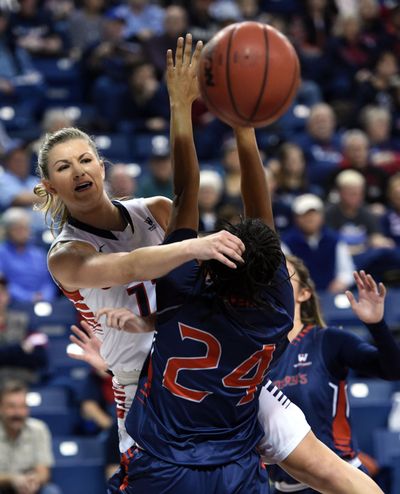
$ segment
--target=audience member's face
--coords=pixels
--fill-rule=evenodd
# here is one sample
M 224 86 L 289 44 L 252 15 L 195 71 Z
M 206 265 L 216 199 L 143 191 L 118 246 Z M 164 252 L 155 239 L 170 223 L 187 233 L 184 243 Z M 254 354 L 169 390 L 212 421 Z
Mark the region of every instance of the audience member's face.
M 200 209 L 207 211 L 213 211 L 215 207 L 218 203 L 220 199 L 220 194 L 215 187 L 208 185 L 207 186 L 203 185 L 204 186 L 200 186 L 198 200 Z
M 187 31 L 188 25 L 188 21 L 186 11 L 182 8 L 178 6 L 169 6 L 166 10 L 164 21 L 164 25 L 165 31 L 170 37 L 177 37 L 181 35 Z
M 158 158 L 153 158 L 151 162 L 151 167 L 152 175 L 158 180 L 162 182 L 167 182 L 172 179 L 172 166 L 171 161 L 169 157 L 162 157 Z
M 15 222 L 7 228 L 7 238 L 14 244 L 18 246 L 22 246 L 26 245 L 29 240 L 31 232 L 29 222 L 21 219 L 21 220 Z
M 396 56 L 392 53 L 384 53 L 380 59 L 377 65 L 377 70 L 378 74 L 385 78 L 390 78 L 394 76 L 398 73 L 398 66 Z
M 299 229 L 306 235 L 313 235 L 318 233 L 321 229 L 323 225 L 324 221 L 324 216 L 322 212 L 314 210 L 312 210 L 300 215 L 295 215 L 295 221 Z
M 389 199 L 392 206 L 395 210 L 399 212 L 400 210 L 400 181 L 396 181 L 391 187 L 389 193 Z
M 327 141 L 331 138 L 335 128 L 335 118 L 333 113 L 330 109 L 326 108 L 320 108 L 315 110 L 310 117 L 308 123 L 308 129 L 310 134 L 317 139 L 323 141 Z
M 133 197 L 135 192 L 136 185 L 136 181 L 130 174 L 123 170 L 113 170 L 108 180 L 111 190 L 111 194 L 115 197 Z
M 292 175 L 298 176 L 303 174 L 305 166 L 304 157 L 302 152 L 299 148 L 293 147 L 287 151 L 283 169 L 285 173 Z
M 16 149 L 7 157 L 6 164 L 7 170 L 17 176 L 21 178 L 25 178 L 29 175 L 30 165 L 28 154 L 25 150 L 21 149 Z
M 363 205 L 365 192 L 364 190 L 364 186 L 352 185 L 347 185 L 339 188 L 340 203 L 345 207 L 353 209 L 357 209 Z
M 390 118 L 379 117 L 381 118 L 376 118 L 371 121 L 368 125 L 367 132 L 369 137 L 372 142 L 376 143 L 385 142 L 389 138 L 390 134 Z
M 6 285 L 0 283 L 0 311 L 3 311 L 8 305 L 10 300 L 10 296 Z
M 0 402 L 0 419 L 2 420 L 4 428 L 11 434 L 18 435 L 21 431 L 29 414 L 29 410 L 26 401 L 26 393 L 22 391 L 18 391 L 16 392 L 10 392 L 5 394 Z
M 364 139 L 360 137 L 352 137 L 347 143 L 343 151 L 345 156 L 348 160 L 350 164 L 356 168 L 362 168 L 366 167 L 368 163 L 368 159 L 369 149 L 368 142 Z
M 155 72 L 153 65 L 149 64 L 143 64 L 135 69 L 131 75 L 130 79 L 131 89 L 140 89 L 145 88 L 149 81 L 156 79 Z

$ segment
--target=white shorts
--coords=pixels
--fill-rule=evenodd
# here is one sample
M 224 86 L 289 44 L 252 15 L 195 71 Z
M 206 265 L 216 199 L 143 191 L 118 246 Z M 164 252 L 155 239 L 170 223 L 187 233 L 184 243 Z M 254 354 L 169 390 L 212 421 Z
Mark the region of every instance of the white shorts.
M 308 433 L 311 429 L 303 413 L 299 407 L 293 403 L 269 380 L 261 391 L 259 398 L 259 408 L 258 419 L 264 431 L 264 437 L 260 442 L 258 448 L 264 462 L 268 464 L 280 463 L 295 449 Z

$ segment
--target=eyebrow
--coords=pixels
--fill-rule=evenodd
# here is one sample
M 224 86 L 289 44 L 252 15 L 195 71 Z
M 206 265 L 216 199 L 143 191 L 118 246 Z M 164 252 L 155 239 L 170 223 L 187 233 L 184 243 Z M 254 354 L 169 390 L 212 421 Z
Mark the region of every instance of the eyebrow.
M 55 166 L 59 163 L 70 163 L 70 160 L 66 159 L 62 159 L 58 160 L 52 165 Z M 92 154 L 88 151 L 86 152 L 85 152 L 78 157 L 78 160 L 83 159 L 81 158 L 87 154 Z

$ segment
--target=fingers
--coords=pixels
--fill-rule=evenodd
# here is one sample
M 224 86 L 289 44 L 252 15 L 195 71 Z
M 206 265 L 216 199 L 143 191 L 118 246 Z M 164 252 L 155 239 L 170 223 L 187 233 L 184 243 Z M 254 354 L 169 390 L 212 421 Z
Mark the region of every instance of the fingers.
M 93 331 L 92 327 L 86 320 L 82 319 L 80 322 L 80 323 L 82 327 L 86 332 L 88 337 L 91 338 L 93 335 Z
M 202 41 L 198 41 L 196 44 L 196 46 L 191 60 L 191 64 L 195 67 L 197 67 L 200 57 L 203 46 L 203 42 Z
M 188 33 L 185 38 L 185 42 L 182 60 L 182 64 L 185 65 L 190 65 L 192 54 L 192 34 Z
M 167 52 L 166 58 L 166 62 L 167 72 L 171 71 L 174 67 L 173 57 L 173 53 L 171 49 L 168 49 Z
M 385 298 L 387 292 L 386 288 L 384 284 L 380 282 L 378 288 L 378 292 L 380 297 Z
M 348 299 L 351 306 L 356 303 L 356 301 L 354 296 L 352 292 L 348 290 L 346 290 L 345 293 Z
M 88 332 L 84 331 L 77 326 L 76 325 L 72 325 L 71 328 L 71 330 L 75 335 L 74 339 L 75 338 L 84 343 L 87 343 L 90 339 L 91 337 L 90 332 Z M 70 339 L 74 337 L 72 336 L 70 336 Z M 82 323 L 84 322 L 83 320 Z
M 179 37 L 177 41 L 177 45 L 175 55 L 175 66 L 176 68 L 180 68 L 182 66 L 183 58 L 183 51 L 184 41 L 183 37 Z

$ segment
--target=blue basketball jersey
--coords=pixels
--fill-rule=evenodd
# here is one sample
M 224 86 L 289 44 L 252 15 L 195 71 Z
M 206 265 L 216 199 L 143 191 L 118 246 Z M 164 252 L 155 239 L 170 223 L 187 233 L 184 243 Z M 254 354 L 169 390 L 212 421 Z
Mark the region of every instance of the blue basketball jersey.
M 287 333 L 292 328 L 293 308 L 293 294 L 286 265 L 283 261 L 263 296 L 268 306 L 264 311 L 241 300 L 228 302 L 216 296 L 211 285 L 206 285 L 197 263 L 188 263 L 157 282 L 157 330 L 153 347 L 140 377 L 138 390 L 126 424 L 129 433 L 139 445 L 151 454 L 172 463 L 183 465 L 220 465 L 234 461 L 251 451 L 264 434 L 257 420 L 258 396 L 270 363 L 280 355 L 287 344 Z M 168 242 L 195 237 L 197 233 L 191 230 L 179 230 L 170 236 Z
M 317 437 L 343 459 L 350 460 L 355 457 L 357 448 L 352 433 L 350 422 L 350 409 L 348 401 L 346 380 L 335 377 L 328 370 L 323 359 L 322 344 L 324 332 L 330 330 L 309 325 L 304 328 L 288 346 L 279 361 L 279 365 L 273 368 L 268 376 L 278 388 L 282 390 L 288 398 L 301 408 L 304 413 L 309 424 Z M 276 481 L 295 481 L 275 464 L 268 469 L 272 479 Z

